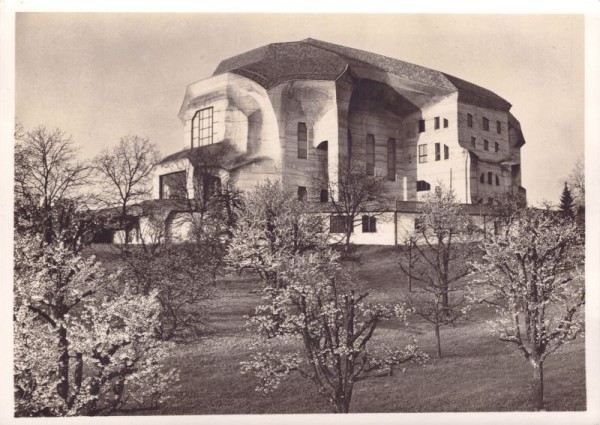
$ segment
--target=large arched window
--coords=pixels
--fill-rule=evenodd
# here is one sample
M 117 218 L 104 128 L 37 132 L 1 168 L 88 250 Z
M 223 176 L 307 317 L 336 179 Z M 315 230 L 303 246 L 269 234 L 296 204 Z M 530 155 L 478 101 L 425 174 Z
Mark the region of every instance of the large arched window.
M 191 138 L 191 148 L 211 144 L 213 143 L 213 107 L 209 107 L 197 111 L 192 119 Z

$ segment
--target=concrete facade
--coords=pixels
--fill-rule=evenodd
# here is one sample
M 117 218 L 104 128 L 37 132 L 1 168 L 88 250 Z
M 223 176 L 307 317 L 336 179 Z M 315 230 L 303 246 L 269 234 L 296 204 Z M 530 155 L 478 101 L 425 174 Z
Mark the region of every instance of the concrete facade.
M 384 177 L 388 199 L 395 201 L 416 201 L 440 184 L 451 187 L 460 201 L 466 204 L 491 203 L 507 190 L 525 196 L 520 173 L 520 148 L 525 143 L 520 125 L 510 112 L 510 103 L 490 91 L 447 74 L 379 55 L 312 39 L 297 42 L 271 44 L 222 61 L 212 76 L 188 85 L 179 115 L 182 125 L 183 142 L 181 150 L 165 158 L 156 170 L 153 197 L 158 199 L 170 192 L 163 187 L 168 173 L 185 172 L 188 195 L 194 196 L 192 177 L 201 168 L 222 180 L 231 180 L 241 190 L 251 190 L 258 182 L 277 179 L 291 187 L 306 188 L 307 200 L 319 202 L 321 187 L 314 187 L 315 177 L 334 181 L 338 178 L 339 162 L 350 157 L 362 162 L 367 162 L 367 139 L 374 142 L 374 175 Z M 397 244 L 401 229 L 412 227 L 410 215 L 388 212 L 382 215 L 376 234 L 356 232 L 355 243 Z M 211 116 L 211 121 L 195 121 L 200 111 Z M 211 137 L 200 142 L 198 133 Z

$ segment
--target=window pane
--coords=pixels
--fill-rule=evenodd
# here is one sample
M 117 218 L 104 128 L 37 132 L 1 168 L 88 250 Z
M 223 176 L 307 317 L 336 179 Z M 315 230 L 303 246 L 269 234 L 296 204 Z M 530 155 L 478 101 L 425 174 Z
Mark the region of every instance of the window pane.
M 441 143 L 435 143 L 435 161 L 439 161 L 441 159 L 440 144 Z
M 374 175 L 375 155 L 375 142 L 373 134 L 367 134 L 366 147 L 366 174 L 372 176 Z
M 395 181 L 396 176 L 396 140 L 392 138 L 388 140 L 388 180 Z
M 307 141 L 307 128 L 305 123 L 299 121 L 297 129 L 298 149 L 298 158 L 303 159 L 307 159 L 308 144 Z

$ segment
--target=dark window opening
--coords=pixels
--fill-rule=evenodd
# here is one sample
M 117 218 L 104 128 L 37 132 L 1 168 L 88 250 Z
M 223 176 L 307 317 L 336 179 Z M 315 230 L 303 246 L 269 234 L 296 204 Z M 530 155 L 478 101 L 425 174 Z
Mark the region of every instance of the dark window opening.
M 353 232 L 353 228 L 352 223 L 349 217 L 341 216 L 330 216 L 330 233 L 346 233 L 346 228 L 350 228 L 351 232 Z
M 485 183 L 485 173 L 482 173 L 480 177 L 480 183 Z
M 487 180 L 488 184 L 492 185 L 493 174 L 492 172 L 488 172 L 488 178 Z
M 298 159 L 307 159 L 308 144 L 307 129 L 307 125 L 303 122 L 299 122 L 297 128 L 298 150 Z
M 187 175 L 185 171 L 181 171 L 159 176 L 159 199 L 183 199 L 187 198 Z
M 484 117 L 483 118 L 482 120 L 483 130 L 488 131 L 489 131 L 489 119 L 488 119 Z
M 502 130 L 502 126 L 500 121 L 496 121 L 496 129 L 498 134 L 501 134 Z
M 473 115 L 471 114 L 467 114 L 467 123 L 468 127 L 472 128 L 473 126 Z
M 307 197 L 307 189 L 306 187 L 298 186 L 297 194 L 298 196 L 298 200 L 301 201 L 306 201 Z
M 328 202 L 328 190 L 326 189 L 321 189 L 320 194 L 320 202 L 324 203 Z
M 420 180 L 418 181 L 417 182 L 417 192 L 425 191 L 429 191 L 431 187 L 429 183 L 425 181 L 421 180 Z
M 367 134 L 366 147 L 366 174 L 370 176 L 375 176 L 374 170 L 375 166 L 375 140 L 373 134 Z
M 484 140 L 484 150 L 488 151 L 489 149 L 489 142 L 488 140 Z
M 377 231 L 376 228 L 376 217 L 374 216 L 363 215 L 362 218 L 362 232 L 365 233 L 374 233 Z
M 387 153 L 388 157 L 387 158 L 388 162 L 387 179 L 390 181 L 396 181 L 396 139 L 390 138 L 387 145 Z
M 471 145 L 474 150 L 476 147 L 476 139 L 475 137 L 471 137 Z
M 211 196 L 217 195 L 221 193 L 221 179 L 211 174 L 205 173 L 198 177 L 196 183 L 196 188 L 197 192 L 196 199 L 202 199 L 206 202 Z
M 448 128 L 449 124 L 449 121 L 447 119 L 443 119 L 443 126 L 444 128 Z
M 418 123 L 418 129 L 419 133 L 425 132 L 425 120 L 419 120 Z
M 499 146 L 498 142 L 494 142 L 494 148 L 495 152 L 498 152 L 499 150 Z
M 498 176 L 496 174 L 495 179 L 496 186 L 499 186 L 500 185 L 500 181 Z
M 426 163 L 427 161 L 427 146 L 426 144 L 422 144 L 418 146 L 419 162 L 420 163 Z
M 347 135 L 347 141 L 348 143 L 347 148 L 348 160 L 350 161 L 352 158 L 352 152 L 353 148 L 352 135 L 350 131 L 351 130 L 348 130 Z
M 440 143 L 435 143 L 435 161 L 439 161 L 441 158 L 441 154 Z
M 211 144 L 213 143 L 213 107 L 209 107 L 197 111 L 192 119 L 191 138 L 191 148 Z
M 446 145 L 444 145 L 444 160 L 449 159 L 449 147 Z
M 436 129 L 436 130 L 440 128 L 440 119 L 439 117 L 435 117 L 434 120 L 434 129 Z

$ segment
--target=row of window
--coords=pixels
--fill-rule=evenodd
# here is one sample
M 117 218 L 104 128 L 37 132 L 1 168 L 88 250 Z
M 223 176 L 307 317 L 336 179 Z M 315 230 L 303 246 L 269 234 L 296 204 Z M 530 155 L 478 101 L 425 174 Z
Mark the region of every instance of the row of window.
M 428 159 L 428 153 L 427 144 L 422 144 L 418 146 L 418 153 L 419 163 L 426 163 Z M 435 161 L 439 161 L 441 158 L 441 143 L 435 143 Z M 444 160 L 449 159 L 449 147 L 446 145 L 444 145 L 443 154 L 444 152 Z
M 307 187 L 302 186 L 298 186 L 297 194 L 298 196 L 298 200 L 302 201 L 306 201 L 308 196 L 308 194 Z M 329 201 L 328 200 L 328 193 L 327 189 L 321 189 L 320 192 L 320 202 L 324 203 Z
M 349 217 L 343 216 L 330 216 L 330 233 L 345 233 L 348 228 L 352 234 L 354 226 Z M 375 216 L 362 215 L 361 219 L 362 223 L 362 233 L 373 233 L 377 232 L 377 220 Z
M 490 127 L 490 123 L 488 118 L 484 117 L 482 117 L 482 127 L 484 131 L 489 131 Z M 474 124 L 474 116 L 471 114 L 467 114 L 467 123 L 468 127 L 472 128 Z M 502 132 L 502 124 L 500 121 L 496 121 L 496 132 L 499 134 L 503 133 Z
M 490 143 L 488 140 L 484 139 L 483 149 L 486 151 L 490 151 Z M 471 137 L 471 147 L 474 149 L 478 148 L 477 147 L 477 142 L 475 137 Z M 499 150 L 499 144 L 498 142 L 494 142 L 494 152 L 498 152 Z
M 492 172 L 488 172 L 487 175 L 487 184 L 492 185 L 493 185 L 494 178 L 495 176 L 495 185 L 498 186 L 500 185 L 500 180 L 498 175 L 494 175 Z M 485 172 L 480 175 L 480 183 L 485 184 L 486 182 L 485 176 Z
M 418 121 L 418 133 L 422 133 L 426 131 L 426 120 L 422 119 Z M 440 129 L 440 117 L 434 117 L 434 130 Z M 447 119 L 443 118 L 443 128 L 448 128 L 449 123 Z

